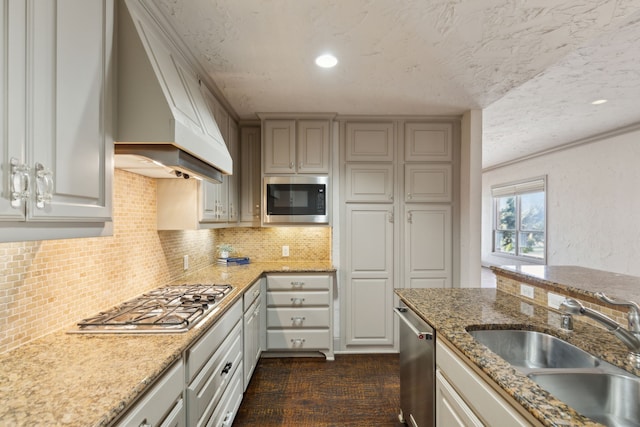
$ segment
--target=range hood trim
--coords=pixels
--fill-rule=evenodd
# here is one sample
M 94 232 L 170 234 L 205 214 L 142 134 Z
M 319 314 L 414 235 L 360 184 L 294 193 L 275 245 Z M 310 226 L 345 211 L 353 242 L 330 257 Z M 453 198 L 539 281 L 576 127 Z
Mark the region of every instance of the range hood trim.
M 127 155 L 134 155 L 143 157 L 154 163 L 158 163 L 167 168 L 186 173 L 194 177 L 198 177 L 214 183 L 219 184 L 223 181 L 222 172 L 207 163 L 172 145 L 164 144 L 115 144 L 114 148 L 114 152 L 116 156 L 120 154 Z

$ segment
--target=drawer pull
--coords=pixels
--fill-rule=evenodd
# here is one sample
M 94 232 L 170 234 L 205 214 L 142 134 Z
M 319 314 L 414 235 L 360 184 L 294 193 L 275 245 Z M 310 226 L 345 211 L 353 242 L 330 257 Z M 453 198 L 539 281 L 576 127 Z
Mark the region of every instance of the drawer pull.
M 305 319 L 305 317 L 291 317 L 291 319 L 293 323 L 294 326 L 302 326 L 303 322 Z
M 225 417 L 222 423 L 222 427 L 228 427 L 231 425 L 231 421 L 233 413 L 234 412 L 230 411 L 225 415 Z
M 141 427 L 151 427 L 153 426 L 149 423 L 148 422 L 146 418 L 141 422 L 142 423 L 138 426 Z
M 221 373 L 221 375 L 229 373 L 233 365 L 232 362 L 228 362 L 223 369 Z
M 301 338 L 297 338 L 295 339 L 291 339 L 292 347 L 301 347 L 302 345 L 305 341 L 305 339 Z
M 300 281 L 293 281 L 289 283 L 291 283 L 292 287 L 297 288 L 298 288 L 302 287 L 305 283 L 306 282 Z
M 304 298 L 291 298 L 292 304 L 293 305 L 302 305 L 305 300 Z

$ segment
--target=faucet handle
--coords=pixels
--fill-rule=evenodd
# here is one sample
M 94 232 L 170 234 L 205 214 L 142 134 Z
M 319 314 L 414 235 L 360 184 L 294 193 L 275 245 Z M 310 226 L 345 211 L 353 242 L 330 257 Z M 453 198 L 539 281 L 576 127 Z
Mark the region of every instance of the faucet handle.
M 638 303 L 628 300 L 624 300 L 620 301 L 612 299 L 601 292 L 596 293 L 596 295 L 599 299 L 611 305 L 618 306 L 626 307 L 629 309 L 628 314 L 628 322 L 629 330 L 634 333 L 640 333 L 640 306 Z

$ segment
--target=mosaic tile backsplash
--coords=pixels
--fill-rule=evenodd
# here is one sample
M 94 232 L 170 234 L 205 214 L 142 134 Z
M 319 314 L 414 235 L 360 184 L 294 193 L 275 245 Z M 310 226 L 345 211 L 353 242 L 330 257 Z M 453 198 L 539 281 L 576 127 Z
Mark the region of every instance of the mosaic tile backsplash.
M 51 332 L 69 327 L 76 321 L 118 304 L 143 292 L 160 286 L 183 275 L 183 255 L 189 255 L 189 273 L 215 262 L 217 243 L 231 243 L 243 254 L 257 261 L 281 260 L 281 245 L 290 245 L 290 261 L 319 260 L 330 260 L 331 232 L 329 228 L 244 228 L 184 231 L 156 231 L 156 187 L 155 180 L 116 169 L 114 179 L 114 235 L 109 237 L 9 243 L 0 243 L 0 354 Z

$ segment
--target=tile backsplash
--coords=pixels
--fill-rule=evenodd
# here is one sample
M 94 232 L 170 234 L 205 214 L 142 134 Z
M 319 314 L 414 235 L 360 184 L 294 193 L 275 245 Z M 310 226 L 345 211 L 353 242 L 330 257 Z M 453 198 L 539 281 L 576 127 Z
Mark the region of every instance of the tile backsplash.
M 216 242 L 231 243 L 244 255 L 251 257 L 253 261 L 268 261 L 281 260 L 281 245 L 290 245 L 290 261 L 330 260 L 331 232 L 329 228 L 243 228 L 185 231 L 156 231 L 156 189 L 155 180 L 116 169 L 114 179 L 113 236 L 107 237 L 7 243 L 0 243 L 0 354 L 43 335 L 71 326 L 74 322 L 183 276 L 183 255 L 189 255 L 189 271 L 193 271 L 215 262 Z

